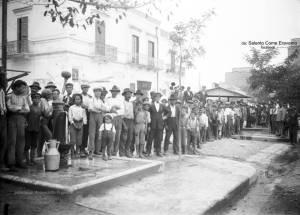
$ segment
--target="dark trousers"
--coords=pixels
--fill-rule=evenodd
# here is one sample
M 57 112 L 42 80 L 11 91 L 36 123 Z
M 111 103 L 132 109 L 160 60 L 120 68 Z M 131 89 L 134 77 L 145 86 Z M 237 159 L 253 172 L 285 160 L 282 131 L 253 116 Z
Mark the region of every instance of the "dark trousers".
M 0 115 L 0 166 L 4 165 L 5 163 L 5 157 L 7 149 L 7 120 L 6 115 Z
M 25 145 L 25 127 L 26 121 L 25 116 L 16 114 L 14 114 L 8 117 L 8 165 L 10 166 L 17 165 L 21 165 L 23 160 L 24 151 Z
M 39 133 L 38 131 L 26 131 L 25 135 L 26 137 L 25 147 L 25 151 L 31 150 L 35 150 L 37 148 Z
M 101 125 L 103 122 L 103 117 L 102 113 L 100 113 L 90 112 L 89 123 L 89 136 L 88 151 L 90 152 L 94 152 L 99 153 L 101 149 L 101 143 L 99 140 L 99 129 Z
M 76 153 L 79 153 L 80 152 L 79 148 L 80 149 L 82 142 L 83 127 L 79 129 L 75 128 L 75 126 L 74 125 L 70 125 L 70 144 L 72 145 L 72 149 L 70 150 L 74 151 L 74 146 L 76 146 Z
M 122 131 L 121 134 L 121 138 L 119 150 L 119 154 L 120 156 L 129 155 L 130 153 L 130 152 L 132 141 L 134 130 L 134 123 L 133 119 L 128 119 L 124 118 L 123 121 Z
M 195 148 L 197 139 L 197 135 L 198 135 L 196 131 L 187 130 L 187 140 L 188 140 L 187 144 L 188 148 L 187 146 L 188 153 L 193 153 L 191 154 L 195 153 Z
M 168 118 L 167 122 L 167 126 L 165 138 L 164 143 L 164 152 L 167 152 L 170 142 L 170 138 L 173 133 L 173 151 L 174 153 L 178 153 L 179 149 L 178 142 L 178 128 L 175 116 L 174 118 Z
M 151 128 L 148 141 L 147 144 L 147 153 L 150 154 L 151 154 L 152 146 L 153 139 L 154 141 L 154 148 L 156 152 L 157 153 L 161 153 L 161 144 L 163 132 L 162 128 Z
M 297 126 L 290 126 L 289 129 L 289 133 L 290 143 L 293 144 L 297 144 Z
M 111 131 L 104 130 L 105 131 L 102 131 L 101 139 L 102 147 L 103 152 L 102 150 L 103 155 L 105 155 L 105 153 L 109 156 L 111 156 L 111 150 L 113 142 L 113 137 L 114 133 Z
M 83 153 L 87 147 L 88 142 L 89 130 L 89 113 L 87 109 L 86 108 L 87 124 L 83 125 L 82 141 L 82 143 L 80 149 Z

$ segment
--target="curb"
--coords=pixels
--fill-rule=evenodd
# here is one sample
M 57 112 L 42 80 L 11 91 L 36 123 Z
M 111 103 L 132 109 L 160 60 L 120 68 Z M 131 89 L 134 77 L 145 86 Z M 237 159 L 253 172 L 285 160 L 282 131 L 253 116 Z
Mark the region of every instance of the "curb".
M 261 136 L 255 136 L 239 135 L 232 135 L 232 139 L 249 140 L 259 141 L 270 142 L 289 142 L 289 140 L 284 138 L 273 137 L 269 136 L 271 137 Z

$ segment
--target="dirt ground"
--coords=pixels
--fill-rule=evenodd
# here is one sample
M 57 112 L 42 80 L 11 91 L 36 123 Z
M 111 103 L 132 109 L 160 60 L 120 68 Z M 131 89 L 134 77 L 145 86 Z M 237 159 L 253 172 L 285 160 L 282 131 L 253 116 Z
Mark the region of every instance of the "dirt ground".
M 270 167 L 266 169 L 261 168 L 259 173 L 260 173 L 256 184 L 252 188 L 244 197 L 224 210 L 225 211 L 220 214 L 225 215 L 300 215 L 300 170 L 299 148 L 294 148 L 292 151 L 276 159 Z M 294 170 L 298 169 L 298 171 Z

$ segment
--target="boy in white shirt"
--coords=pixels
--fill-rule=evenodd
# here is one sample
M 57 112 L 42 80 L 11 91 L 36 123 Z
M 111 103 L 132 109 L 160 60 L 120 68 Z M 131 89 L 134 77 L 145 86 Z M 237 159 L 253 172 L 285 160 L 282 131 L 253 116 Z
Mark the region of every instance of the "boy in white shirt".
M 69 114 L 70 130 L 70 142 L 72 146 L 71 151 L 73 157 L 74 155 L 77 159 L 80 155 L 80 149 L 82 142 L 83 129 L 83 125 L 87 124 L 87 118 L 85 109 L 81 107 L 82 103 L 82 95 L 80 94 L 74 94 L 73 97 L 74 105 L 70 106 L 68 114 Z M 74 146 L 76 146 L 76 151 L 74 150 Z
M 203 108 L 200 113 L 199 121 L 200 129 L 200 143 L 205 143 L 206 141 L 206 134 L 208 126 L 208 117 L 206 113 L 206 110 Z
M 112 122 L 113 117 L 109 114 L 107 114 L 104 116 L 103 123 L 100 127 L 99 132 L 99 138 L 101 142 L 102 146 L 102 156 L 104 161 L 111 160 L 111 153 L 112 145 L 115 139 L 115 135 L 116 131 L 114 126 Z M 106 155 L 107 153 L 107 157 Z

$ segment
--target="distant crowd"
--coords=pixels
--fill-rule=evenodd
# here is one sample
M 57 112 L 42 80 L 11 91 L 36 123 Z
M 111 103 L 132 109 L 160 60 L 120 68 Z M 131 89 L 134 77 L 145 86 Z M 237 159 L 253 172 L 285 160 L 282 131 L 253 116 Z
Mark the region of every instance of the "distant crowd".
M 67 124 L 60 127 L 66 128 L 67 143 L 71 145 L 71 153 L 72 159 L 88 158 L 92 160 L 95 155 L 101 155 L 104 161 L 111 160 L 113 156 L 125 156 L 129 158 L 136 157 L 143 158 L 155 155 L 160 157 L 170 154 L 196 154 L 200 152 L 202 144 L 223 138 L 229 138 L 240 133 L 243 127 L 270 127 L 270 132 L 283 137 L 289 135 L 291 143 L 296 143 L 298 123 L 296 109 L 285 104 L 247 104 L 241 100 L 229 102 L 209 99 L 205 88 L 194 94 L 188 86 L 187 89 L 176 87 L 174 82 L 170 88 L 171 92 L 167 99 L 162 99 L 162 93 L 153 91 L 149 93 L 138 90 L 134 92 L 128 88 L 121 90 L 116 84 L 109 90 L 103 87 L 96 87 L 92 89 L 93 95 L 89 94 L 90 88 L 89 84 L 81 84 L 81 93 L 73 93 L 73 84 L 65 81 L 61 92 L 54 83 L 50 82 L 42 89 L 39 83 L 34 81 L 29 87 L 25 81 L 17 80 L 12 85 L 12 93 L 5 97 L 4 89 L 0 89 L 0 109 L 1 113 L 0 118 L 1 134 L 0 163 L 2 171 L 15 171 L 19 168 L 26 168 L 30 165 L 35 165 L 35 158 L 42 156 L 45 141 L 53 140 L 54 124 L 54 112 L 60 105 L 67 117 Z M 172 144 L 172 149 L 168 148 Z

